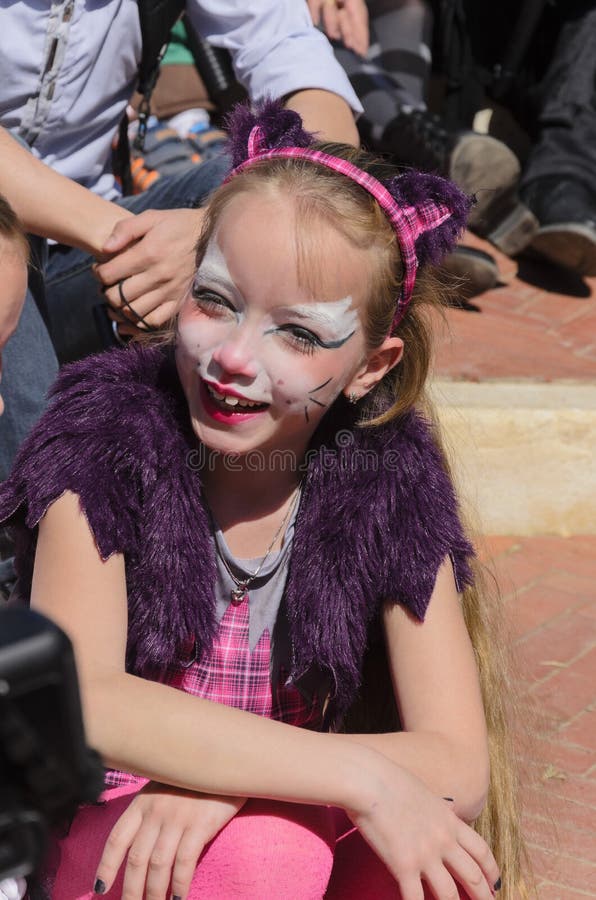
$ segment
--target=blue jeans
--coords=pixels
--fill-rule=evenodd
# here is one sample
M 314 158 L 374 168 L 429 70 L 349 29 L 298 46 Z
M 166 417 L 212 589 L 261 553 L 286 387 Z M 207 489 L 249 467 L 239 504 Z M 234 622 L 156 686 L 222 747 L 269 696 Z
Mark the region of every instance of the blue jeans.
M 45 266 L 45 291 L 51 338 L 32 294 L 28 291 L 25 308 L 17 329 L 2 352 L 3 366 L 2 394 L 6 410 L 0 418 L 0 480 L 6 478 L 10 470 L 16 451 L 45 408 L 47 394 L 57 374 L 59 362 L 70 361 L 104 349 L 109 345 L 111 339 L 103 334 L 100 325 L 106 323 L 103 307 L 105 302 L 98 282 L 91 272 L 93 258 L 82 250 L 61 246 L 50 248 L 49 258 Z M 199 206 L 222 181 L 230 167 L 229 158 L 222 156 L 193 167 L 181 176 L 159 179 L 148 191 L 133 197 L 122 198 L 118 203 L 135 213 L 150 209 L 194 208 Z
M 3 376 L 1 390 L 5 406 L 4 414 L 0 418 L 0 482 L 8 476 L 15 455 L 22 441 L 43 410 L 46 395 L 58 372 L 58 364 L 49 334 L 30 290 L 28 290 L 24 308 L 17 329 L 2 352 Z
M 582 182 L 593 193 L 596 161 L 596 10 L 592 1 L 566 2 L 561 5 L 561 22 L 555 47 L 542 80 L 539 95 L 538 136 L 531 149 L 524 171 L 523 184 L 529 184 L 537 178 L 557 176 Z

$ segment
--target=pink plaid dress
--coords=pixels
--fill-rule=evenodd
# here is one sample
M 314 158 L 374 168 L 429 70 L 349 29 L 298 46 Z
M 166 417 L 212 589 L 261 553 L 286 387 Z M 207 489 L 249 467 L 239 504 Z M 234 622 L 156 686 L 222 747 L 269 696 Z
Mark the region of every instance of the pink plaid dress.
M 166 671 L 164 683 L 193 695 L 297 726 L 315 729 L 321 726 L 322 711 L 316 698 L 308 703 L 294 684 L 286 684 L 288 672 L 282 667 L 277 674 L 276 684 L 272 685 L 270 669 L 271 641 L 269 630 L 265 628 L 253 651 L 249 645 L 249 629 L 250 601 L 245 600 L 238 605 L 230 603 L 222 619 L 210 652 L 201 661 L 180 662 Z M 111 788 L 139 781 L 139 777 L 117 770 L 109 770 L 106 774 L 106 787 Z M 194 643 L 187 648 L 186 658 L 194 656 Z

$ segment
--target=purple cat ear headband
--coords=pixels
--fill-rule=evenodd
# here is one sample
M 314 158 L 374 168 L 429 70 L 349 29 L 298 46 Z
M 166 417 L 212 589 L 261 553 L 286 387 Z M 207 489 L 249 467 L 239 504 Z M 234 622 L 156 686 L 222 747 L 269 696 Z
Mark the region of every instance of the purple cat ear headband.
M 404 197 L 395 197 L 388 187 L 350 162 L 307 146 L 268 146 L 264 128 L 258 124 L 252 124 L 245 147 L 246 158 L 237 164 L 226 181 L 255 162 L 278 158 L 302 158 L 331 169 L 353 180 L 374 197 L 389 219 L 399 244 L 403 269 L 403 281 L 390 331 L 392 333 L 403 317 L 411 299 L 421 255 L 436 259 L 451 249 L 464 224 L 470 201 L 455 186 L 438 177 L 414 172 L 392 179 L 391 186 L 400 181 L 410 188 L 410 193 L 414 195 L 411 202 Z M 446 199 L 452 201 L 449 205 L 431 197 L 429 193 L 437 193 L 437 186 L 445 188 Z M 452 220 L 446 234 L 439 234 L 441 225 Z M 278 112 L 272 105 L 265 108 L 265 119 L 268 112 Z M 419 237 L 426 246 L 416 247 Z M 436 232 L 437 240 L 433 240 L 431 232 Z M 274 143 L 280 143 L 277 135 Z M 396 188 L 395 193 L 404 193 Z

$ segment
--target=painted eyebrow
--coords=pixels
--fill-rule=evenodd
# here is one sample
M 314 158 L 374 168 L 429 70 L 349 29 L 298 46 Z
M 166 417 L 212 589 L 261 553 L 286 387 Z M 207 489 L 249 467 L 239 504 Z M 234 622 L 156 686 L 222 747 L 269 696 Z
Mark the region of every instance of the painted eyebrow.
M 237 291 L 236 287 L 231 280 L 224 277 L 208 264 L 202 265 L 195 272 L 194 282 L 202 280 L 208 281 L 218 286 L 228 288 Z
M 316 339 L 318 344 L 325 349 L 336 349 L 344 345 L 354 334 L 356 330 L 354 330 L 347 335 L 339 339 L 326 341 L 317 336 Z M 264 333 L 267 335 L 275 332 L 279 330 L 277 326 L 266 330 Z
M 319 341 L 322 347 L 326 349 L 336 349 L 344 345 L 354 334 L 356 330 L 354 330 L 343 338 L 336 340 L 328 341 L 324 341 L 319 338 Z
M 221 290 L 224 294 L 228 294 L 238 307 L 243 307 L 245 302 L 242 294 L 231 279 L 229 280 L 207 264 L 199 268 L 195 274 L 193 281 L 193 288 L 199 287 L 203 287 L 207 289 Z
M 330 316 L 318 311 L 310 309 L 309 307 L 289 306 L 287 307 L 279 307 L 277 311 L 286 315 L 290 314 L 301 320 L 310 320 L 323 325 L 328 325 L 337 326 L 337 320 Z
M 337 325 L 337 321 L 334 317 L 327 315 L 323 312 L 318 311 L 305 306 L 290 306 L 278 308 L 283 314 L 293 316 L 298 320 L 335 328 Z M 326 349 L 337 349 L 347 342 L 353 335 L 356 329 L 354 329 L 346 335 L 338 339 L 326 341 L 319 337 L 319 343 Z

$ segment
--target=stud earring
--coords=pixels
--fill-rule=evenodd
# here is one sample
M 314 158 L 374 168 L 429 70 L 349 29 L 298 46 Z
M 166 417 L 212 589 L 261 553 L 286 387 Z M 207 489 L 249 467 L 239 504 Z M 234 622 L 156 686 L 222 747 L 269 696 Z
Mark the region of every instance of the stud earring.
M 359 397 L 356 393 L 352 391 L 348 396 L 348 400 L 350 404 L 354 405 L 358 402 L 359 398 Z

